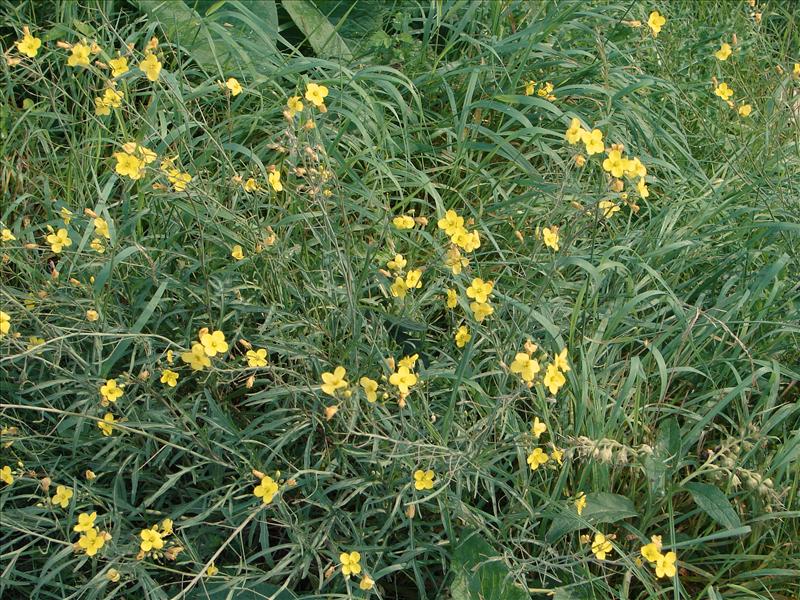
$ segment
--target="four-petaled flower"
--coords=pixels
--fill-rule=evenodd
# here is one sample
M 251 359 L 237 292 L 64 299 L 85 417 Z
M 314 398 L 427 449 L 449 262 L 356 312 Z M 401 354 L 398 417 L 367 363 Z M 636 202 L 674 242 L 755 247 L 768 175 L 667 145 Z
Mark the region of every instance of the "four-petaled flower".
M 158 526 L 153 524 L 152 528 L 141 530 L 140 535 L 141 540 L 140 549 L 144 552 L 149 552 L 152 550 L 159 550 L 163 548 L 165 542 L 164 541 L 162 535 L 158 530 Z
M 82 43 L 75 43 L 71 49 L 71 54 L 68 58 L 67 63 L 69 67 L 85 66 L 89 66 L 89 61 L 90 47 Z
M 359 383 L 363 389 L 368 402 L 373 403 L 377 401 L 377 396 L 378 382 L 369 378 L 364 376 L 360 378 Z
M 144 59 L 138 64 L 139 68 L 147 77 L 152 82 L 158 80 L 162 67 L 161 63 L 153 53 L 147 53 Z
M 405 366 L 400 366 L 395 373 L 392 374 L 389 379 L 390 384 L 396 386 L 401 394 L 408 394 L 409 388 L 416 384 L 417 380 L 417 376 L 413 373 Z
M 190 365 L 193 370 L 198 371 L 206 367 L 210 366 L 211 362 L 203 345 L 199 343 L 194 343 L 190 351 L 182 353 L 181 356 L 182 361 Z
M 429 470 L 425 471 L 421 470 L 416 470 L 413 474 L 415 489 L 419 491 L 432 489 L 434 486 L 434 482 L 435 474 L 433 470 Z
M 240 94 L 243 90 L 242 86 L 236 78 L 231 77 L 227 80 L 225 84 L 226 88 L 230 91 L 232 96 L 236 96 Z
M 169 369 L 164 369 L 160 378 L 160 382 L 174 388 L 177 384 L 177 381 L 179 377 L 178 373 Z
M 473 299 L 479 303 L 486 303 L 490 294 L 493 292 L 493 281 L 485 282 L 480 278 L 474 278 L 471 283 L 471 284 L 466 290 L 467 297 Z
M 467 326 L 462 325 L 458 329 L 455 334 L 455 342 L 458 348 L 463 348 L 469 341 L 472 337 Z
M 531 358 L 529 354 L 522 352 L 524 353 L 517 353 L 510 366 L 511 372 L 517 374 L 527 383 L 532 382 L 536 375 L 540 370 L 540 366 L 537 360 Z
M 356 550 L 349 553 L 341 553 L 339 558 L 342 565 L 342 573 L 345 577 L 349 577 L 351 575 L 355 575 L 361 572 L 360 555 Z
M 78 519 L 78 523 L 72 528 L 76 532 L 85 532 L 93 528 L 97 514 L 95 511 L 91 513 L 83 513 L 79 514 Z
M 271 503 L 274 497 L 279 492 L 279 486 L 270 476 L 266 475 L 261 478 L 261 482 L 254 488 L 253 493 L 255 496 L 262 499 L 264 505 Z
M 540 448 L 536 448 L 527 456 L 527 462 L 532 470 L 536 470 L 542 465 L 548 462 L 549 458 L 547 454 Z
M 41 39 L 33 36 L 29 33 L 25 32 L 22 39 L 16 42 L 16 45 L 19 52 L 31 58 L 35 57 L 38 53 L 38 51 L 41 46 Z
M 108 405 L 109 402 L 116 402 L 123 394 L 123 388 L 117 385 L 116 379 L 109 379 L 100 388 L 100 393 L 103 405 Z
M 611 543 L 604 534 L 596 532 L 591 549 L 595 556 L 599 560 L 605 560 L 608 553 L 612 552 L 613 548 Z
M 556 251 L 560 250 L 559 249 L 559 238 L 558 227 L 554 226 L 550 227 L 546 227 L 542 229 L 542 233 L 544 245 Z
M 328 88 L 325 86 L 316 84 L 312 82 L 307 84 L 305 95 L 305 98 L 315 106 L 315 107 L 320 108 L 324 106 L 324 102 L 329 92 Z
M 546 373 L 543 380 L 544 384 L 549 390 L 551 394 L 555 395 L 561 387 L 565 384 L 566 380 L 562 372 L 557 367 L 555 364 L 551 363 L 547 367 Z
M 534 437 L 538 439 L 541 435 L 547 431 L 547 427 L 545 423 L 541 422 L 538 417 L 535 417 L 534 422 L 532 426 L 532 433 Z
M 345 368 L 341 366 L 337 366 L 332 373 L 330 372 L 323 372 L 321 376 L 323 383 L 321 386 L 322 391 L 329 395 L 335 396 L 338 389 L 348 388 L 348 383 L 344 378 L 346 374 Z
M 653 11 L 649 14 L 648 21 L 648 25 L 652 32 L 654 37 L 657 37 L 666 22 L 666 18 L 657 11 Z
M 262 348 L 263 349 L 252 350 L 248 350 L 246 354 L 247 361 L 249 366 L 254 368 L 263 367 L 267 365 L 267 350 Z
M 200 337 L 200 341 L 206 354 L 211 357 L 227 352 L 229 347 L 225 339 L 224 333 L 220 330 L 216 330 L 211 333 L 203 333 Z
M 62 252 L 63 249 L 72 245 L 72 241 L 68 234 L 67 230 L 65 228 L 61 228 L 56 233 L 50 234 L 46 237 L 46 241 L 50 244 L 52 251 L 57 254 Z
M 56 494 L 51 498 L 51 503 L 54 505 L 58 505 L 62 508 L 66 508 L 68 506 L 69 502 L 73 495 L 73 490 L 62 485 L 58 485 L 56 490 Z
M 113 424 L 116 422 L 113 414 L 109 412 L 105 414 L 102 420 L 97 422 L 97 426 L 101 431 L 104 436 L 111 436 L 113 432 L 114 428 Z

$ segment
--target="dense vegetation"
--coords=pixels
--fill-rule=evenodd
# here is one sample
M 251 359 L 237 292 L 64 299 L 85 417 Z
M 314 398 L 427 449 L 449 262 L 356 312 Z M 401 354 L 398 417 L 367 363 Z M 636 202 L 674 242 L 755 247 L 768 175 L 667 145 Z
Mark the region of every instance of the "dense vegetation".
M 790 599 L 800 595 L 800 49 L 800 7 L 788 2 L 449 1 L 384 3 L 287 0 L 201 2 L 1 1 L 3 53 L 0 116 L 0 532 L 0 594 L 5 598 L 557 598 Z

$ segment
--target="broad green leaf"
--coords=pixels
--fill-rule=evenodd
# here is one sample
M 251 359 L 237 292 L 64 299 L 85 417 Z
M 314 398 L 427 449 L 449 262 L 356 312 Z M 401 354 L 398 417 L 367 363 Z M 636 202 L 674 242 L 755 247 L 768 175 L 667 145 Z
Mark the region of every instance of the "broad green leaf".
M 696 482 L 691 482 L 684 485 L 685 489 L 689 491 L 698 507 L 711 517 L 715 521 L 719 524 L 729 529 L 735 529 L 742 526 L 741 521 L 738 515 L 725 494 L 715 486 L 708 484 Z
M 638 515 L 632 501 L 625 497 L 617 494 L 602 492 L 586 494 L 587 502 L 582 514 L 579 516 L 574 508 L 569 508 L 570 512 L 560 515 L 553 519 L 551 526 L 546 535 L 546 540 L 551 543 L 571 532 L 592 525 L 596 525 L 600 523 L 614 523 L 627 518 L 633 517 Z
M 283 0 L 282 5 L 297 26 L 306 37 L 308 41 L 318 56 L 346 61 L 352 59 L 353 55 L 347 44 L 324 14 L 309 0 Z

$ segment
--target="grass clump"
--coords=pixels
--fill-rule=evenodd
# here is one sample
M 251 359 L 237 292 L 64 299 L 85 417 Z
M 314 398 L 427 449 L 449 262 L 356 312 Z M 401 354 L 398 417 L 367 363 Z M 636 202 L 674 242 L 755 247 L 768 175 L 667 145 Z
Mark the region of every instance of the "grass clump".
M 586 2 L 353 5 L 348 11 L 309 4 L 228 2 L 207 5 L 105 2 L 3 3 L 0 318 L 0 498 L 3 568 L 0 593 L 10 598 L 483 598 L 791 598 L 798 592 L 798 381 L 800 317 L 797 9 L 790 5 Z

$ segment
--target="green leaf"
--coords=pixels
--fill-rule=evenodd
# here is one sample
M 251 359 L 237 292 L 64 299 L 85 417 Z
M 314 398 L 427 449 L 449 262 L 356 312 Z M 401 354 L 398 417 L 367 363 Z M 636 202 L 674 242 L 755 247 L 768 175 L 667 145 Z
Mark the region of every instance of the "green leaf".
M 646 457 L 644 464 L 647 476 L 650 483 L 652 493 L 656 496 L 664 496 L 666 481 L 668 473 L 673 472 L 677 465 L 681 451 L 681 442 L 680 429 L 677 421 L 674 417 L 660 423 L 658 438 L 653 453 Z
M 490 598 L 494 600 L 524 600 L 530 597 L 527 591 L 514 583 L 502 557 L 479 533 L 469 530 L 464 530 L 454 552 L 452 568 L 456 575 L 451 586 L 451 595 L 454 600 L 481 600 Z
M 574 507 L 568 513 L 560 515 L 553 519 L 551 526 L 546 535 L 546 540 L 551 543 L 556 541 L 571 532 L 592 525 L 596 525 L 600 523 L 614 523 L 627 518 L 633 517 L 638 515 L 632 501 L 623 496 L 611 493 L 601 492 L 587 494 L 587 503 L 582 515 L 578 515 Z
M 308 0 L 283 0 L 282 5 L 297 26 L 306 37 L 309 43 L 319 57 L 335 59 L 346 61 L 352 59 L 353 55 L 346 42 L 338 33 L 336 29 L 321 11 Z
M 185 600 L 263 600 L 268 598 L 274 600 L 290 600 L 298 597 L 289 590 L 282 590 L 277 586 L 268 583 L 248 584 L 246 589 L 242 589 L 232 582 L 219 585 L 198 586 L 185 595 Z
M 715 486 L 708 484 L 696 482 L 689 482 L 684 487 L 692 496 L 698 507 L 719 524 L 728 529 L 733 529 L 740 528 L 742 525 L 738 515 L 725 494 Z

